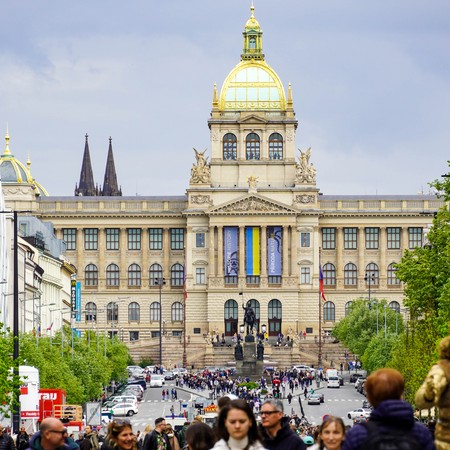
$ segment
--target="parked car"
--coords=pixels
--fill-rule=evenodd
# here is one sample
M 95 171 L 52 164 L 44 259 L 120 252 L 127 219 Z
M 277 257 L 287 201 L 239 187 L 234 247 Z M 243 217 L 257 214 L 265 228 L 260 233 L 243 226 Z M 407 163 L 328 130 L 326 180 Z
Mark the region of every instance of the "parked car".
M 349 412 L 348 411 L 347 417 L 352 420 L 358 417 L 363 417 L 368 418 L 370 415 L 372 411 L 370 409 L 362 408 L 358 408 Z
M 312 405 L 317 404 L 315 405 L 320 405 L 321 401 L 321 398 L 319 394 L 310 394 L 307 401 L 308 403 L 308 405 Z
M 373 407 L 368 400 L 364 400 L 362 406 L 363 408 L 372 410 L 373 408 Z
M 138 400 L 139 401 L 143 400 L 144 392 L 134 387 L 128 387 L 128 388 L 124 390 L 119 394 L 123 396 L 131 395 L 135 396 Z
M 137 407 L 138 402 L 138 398 L 134 395 L 117 395 L 119 396 L 114 396 L 110 399 L 113 403 L 114 404 L 123 402 L 130 403 L 134 403 Z
M 350 376 L 350 383 L 354 383 L 356 382 L 358 378 L 365 378 L 365 376 L 363 374 L 359 373 L 352 373 Z
M 355 389 L 358 389 L 358 387 L 361 383 L 365 381 L 365 378 L 358 378 L 355 383 Z
M 358 417 L 353 420 L 353 424 L 363 423 L 368 422 L 369 418 L 367 417 Z
M 171 371 L 166 371 L 164 374 L 164 379 L 167 380 L 174 380 L 175 378 L 175 374 Z
M 362 394 L 365 395 L 365 380 L 363 381 L 358 384 L 357 391 Z
M 147 389 L 147 385 L 145 380 L 143 379 L 138 379 L 140 380 L 135 380 L 129 381 L 127 382 L 127 386 L 132 385 L 137 385 L 141 386 L 143 390 L 145 390 Z
M 316 394 L 319 395 L 320 399 L 320 402 L 323 403 L 324 403 L 324 394 L 320 392 Z
M 113 416 L 117 416 L 122 415 L 131 416 L 138 413 L 138 408 L 132 403 L 128 403 L 122 402 L 116 404 L 110 408 L 110 412 Z
M 161 387 L 165 384 L 164 375 L 152 374 L 150 380 L 150 384 L 149 382 L 150 387 Z

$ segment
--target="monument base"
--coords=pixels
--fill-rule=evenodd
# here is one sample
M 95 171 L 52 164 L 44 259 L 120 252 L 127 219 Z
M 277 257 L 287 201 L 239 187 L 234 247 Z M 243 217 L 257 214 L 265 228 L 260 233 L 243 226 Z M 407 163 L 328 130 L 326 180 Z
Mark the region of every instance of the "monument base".
M 263 375 L 264 367 L 264 360 L 256 360 L 256 346 L 255 342 L 244 342 L 243 351 L 243 360 L 239 361 L 236 361 L 236 374 L 239 376 L 248 378 L 251 380 L 255 380 L 259 379 Z

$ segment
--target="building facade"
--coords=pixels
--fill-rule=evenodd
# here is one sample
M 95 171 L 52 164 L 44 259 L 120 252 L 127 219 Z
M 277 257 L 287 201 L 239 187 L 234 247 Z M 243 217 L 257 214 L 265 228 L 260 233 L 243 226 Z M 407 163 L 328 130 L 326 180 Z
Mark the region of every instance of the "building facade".
M 220 90 L 214 85 L 210 120 L 210 156 L 195 149 L 190 181 L 185 196 L 121 196 L 115 173 L 110 174 L 115 189 L 102 189 L 107 195 L 98 195 L 89 176 L 81 175 L 78 190 L 83 189 L 83 196 L 57 197 L 41 195 L 34 200 L 36 216 L 53 224 L 57 238 L 66 242 L 66 256 L 77 269 L 77 278 L 82 287 L 81 321 L 75 326 L 83 330 L 95 327 L 128 342 L 159 339 L 161 335 L 181 338 L 215 334 L 233 336 L 243 322 L 243 306 L 249 302 L 255 311 L 258 326 L 266 325 L 269 335 L 294 335 L 303 330 L 311 336 L 319 333 L 319 317 L 324 330 L 328 330 L 347 313 L 353 299 L 369 296 L 387 299 L 390 306 L 400 312 L 402 308 L 403 289 L 396 277 L 395 265 L 405 251 L 422 245 L 424 233 L 442 202 L 433 196 L 349 196 L 323 195 L 316 183 L 317 174 L 311 149 L 296 151 L 297 122 L 291 86 L 286 91 L 279 77 L 266 61 L 262 45 L 262 31 L 252 9 L 243 33 L 244 44 L 240 62 L 231 70 Z M 321 266 L 325 300 L 319 293 Z M 85 148 L 84 169 L 87 161 Z

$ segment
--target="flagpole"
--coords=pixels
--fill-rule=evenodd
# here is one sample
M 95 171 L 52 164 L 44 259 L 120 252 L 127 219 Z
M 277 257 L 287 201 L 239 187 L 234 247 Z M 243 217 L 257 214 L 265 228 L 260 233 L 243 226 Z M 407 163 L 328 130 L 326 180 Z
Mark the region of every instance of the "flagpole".
M 319 305 L 319 338 L 318 343 L 319 341 L 318 352 L 318 368 L 320 369 L 322 366 L 322 291 L 321 286 L 322 280 L 320 280 L 321 268 L 321 249 L 319 246 L 319 293 L 318 297 Z

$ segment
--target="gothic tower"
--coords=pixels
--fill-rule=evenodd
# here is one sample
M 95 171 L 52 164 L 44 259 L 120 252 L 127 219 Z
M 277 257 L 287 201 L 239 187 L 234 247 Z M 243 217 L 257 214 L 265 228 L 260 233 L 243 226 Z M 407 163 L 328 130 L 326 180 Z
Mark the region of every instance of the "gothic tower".
M 79 184 L 75 188 L 75 196 L 94 196 L 98 195 L 98 191 L 94 185 L 94 181 L 92 168 L 89 147 L 88 140 L 88 136 L 86 133 L 85 138 L 85 146 L 82 165 L 80 176 Z
M 116 173 L 113 153 L 112 146 L 112 140 L 110 136 L 109 141 L 109 147 L 105 172 L 103 187 L 101 194 L 103 196 L 122 196 L 122 193 L 118 186 L 117 177 Z

